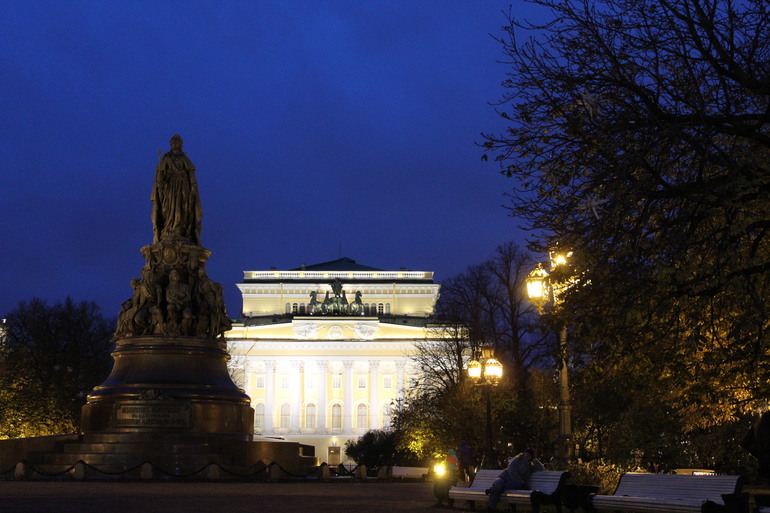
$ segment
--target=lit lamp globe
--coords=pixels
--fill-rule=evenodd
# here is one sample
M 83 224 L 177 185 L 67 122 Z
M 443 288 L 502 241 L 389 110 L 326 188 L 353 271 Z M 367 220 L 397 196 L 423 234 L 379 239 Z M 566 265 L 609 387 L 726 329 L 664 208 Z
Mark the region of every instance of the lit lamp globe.
M 482 370 L 482 366 L 480 362 L 476 360 L 472 360 L 472 361 L 468 363 L 467 371 L 469 376 L 476 382 L 480 381 Z
M 484 372 L 487 380 L 495 384 L 501 379 L 503 372 L 503 367 L 501 363 L 497 360 L 493 358 L 489 358 L 485 363 L 484 368 Z
M 542 309 L 549 300 L 549 294 L 547 281 L 548 277 L 548 273 L 543 269 L 542 265 L 538 263 L 537 267 L 531 272 L 526 279 L 527 294 L 530 300 L 535 306 L 540 313 L 542 313 Z

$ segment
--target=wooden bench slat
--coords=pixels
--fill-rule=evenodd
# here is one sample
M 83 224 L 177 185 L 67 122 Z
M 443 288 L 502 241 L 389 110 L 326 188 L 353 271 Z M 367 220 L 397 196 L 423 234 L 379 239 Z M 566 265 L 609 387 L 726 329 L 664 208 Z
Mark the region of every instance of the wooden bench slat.
M 550 498 L 560 512 L 561 500 L 559 493 L 568 473 L 557 471 L 540 471 L 532 474 L 528 483 L 530 489 L 522 490 L 508 490 L 500 495 L 500 502 L 511 504 L 530 504 L 532 495 L 536 491 L 541 492 L 538 496 L 546 500 Z M 471 502 L 488 500 L 485 490 L 489 489 L 503 471 L 502 469 L 498 470 L 483 469 L 478 471 L 469 487 L 451 487 L 448 493 L 450 500 L 465 500 Z
M 591 505 L 595 509 L 609 509 L 645 513 L 649 512 L 700 513 L 703 504 L 709 501 L 724 506 L 723 495 L 730 495 L 738 493 L 742 486 L 742 477 L 736 476 L 655 474 L 627 473 L 622 476 L 613 495 L 592 495 Z

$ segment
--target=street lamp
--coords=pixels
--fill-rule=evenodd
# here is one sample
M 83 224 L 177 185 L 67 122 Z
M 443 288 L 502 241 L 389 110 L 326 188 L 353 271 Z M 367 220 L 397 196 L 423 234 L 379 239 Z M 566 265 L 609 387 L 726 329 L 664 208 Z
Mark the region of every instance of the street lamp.
M 394 427 L 396 425 L 399 418 L 402 413 L 407 409 L 409 405 L 408 400 L 402 396 L 397 398 L 393 398 L 389 404 L 389 413 L 390 418 L 389 423 L 390 427 Z
M 557 459 L 565 463 L 573 457 L 574 445 L 572 441 L 571 418 L 571 410 L 569 384 L 568 367 L 567 326 L 562 324 L 559 334 L 559 350 L 560 364 L 559 379 L 560 399 L 558 407 L 559 417 L 559 434 L 557 442 Z M 530 300 L 535 306 L 539 314 L 543 313 L 544 306 L 549 302 L 553 302 L 554 307 L 558 305 L 560 292 L 565 288 L 554 284 L 550 278 L 550 274 L 539 262 L 536 267 L 526 278 L 527 293 Z M 573 253 L 564 254 L 551 254 L 551 273 L 557 266 L 566 264 L 567 260 Z
M 481 362 L 475 359 L 468 363 L 467 371 L 476 386 L 483 386 L 485 390 L 486 408 L 486 444 L 485 453 L 481 464 L 482 468 L 495 468 L 493 461 L 491 410 L 491 388 L 498 385 L 503 373 L 503 368 L 501 363 L 494 358 L 493 349 L 490 345 L 485 345 L 481 347 L 482 355 Z

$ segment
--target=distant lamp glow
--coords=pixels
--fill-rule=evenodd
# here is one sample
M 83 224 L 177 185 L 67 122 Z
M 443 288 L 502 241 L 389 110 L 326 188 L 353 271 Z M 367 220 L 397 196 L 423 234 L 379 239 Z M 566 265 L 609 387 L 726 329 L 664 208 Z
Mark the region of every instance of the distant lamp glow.
M 482 468 L 493 468 L 493 443 L 491 413 L 491 399 L 490 392 L 492 388 L 498 385 L 503 373 L 503 366 L 498 360 L 494 358 L 494 348 L 489 344 L 484 344 L 481 348 L 481 356 L 480 361 L 474 359 L 468 363 L 467 370 L 469 376 L 473 381 L 474 385 L 482 386 L 485 392 L 486 406 L 486 443 L 485 454 L 482 460 Z
M 555 267 L 566 264 L 568 258 L 572 257 L 573 253 L 570 251 L 565 254 L 559 253 L 551 253 L 551 267 Z
M 445 473 L 445 468 L 443 464 L 444 463 L 439 463 L 435 465 L 434 465 L 433 469 L 435 474 L 438 476 L 443 476 Z

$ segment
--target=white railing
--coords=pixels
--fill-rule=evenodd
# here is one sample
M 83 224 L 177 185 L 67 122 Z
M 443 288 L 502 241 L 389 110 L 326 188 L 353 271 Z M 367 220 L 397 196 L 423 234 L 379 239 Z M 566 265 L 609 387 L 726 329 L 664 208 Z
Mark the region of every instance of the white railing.
M 332 279 L 336 278 L 345 279 L 365 279 L 388 280 L 421 279 L 432 279 L 434 272 L 410 271 L 299 271 L 244 271 L 244 279 L 274 279 L 278 278 L 295 280 L 302 279 Z

